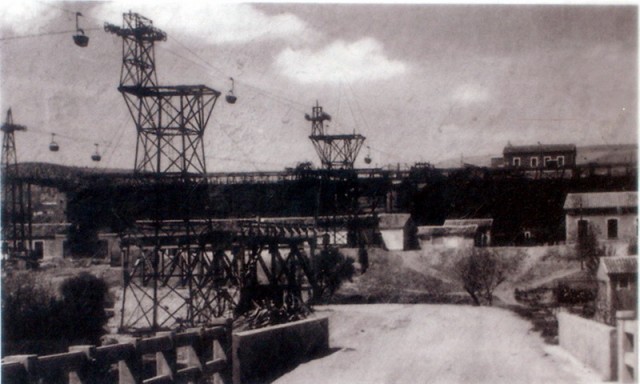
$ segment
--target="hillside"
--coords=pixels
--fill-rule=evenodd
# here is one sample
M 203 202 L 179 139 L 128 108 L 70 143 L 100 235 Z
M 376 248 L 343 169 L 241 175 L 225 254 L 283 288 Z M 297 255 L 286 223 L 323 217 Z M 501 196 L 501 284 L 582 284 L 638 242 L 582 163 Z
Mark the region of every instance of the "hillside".
M 369 268 L 366 273 L 355 277 L 352 282 L 345 283 L 336 295 L 334 302 L 341 303 L 471 303 L 453 269 L 455 263 L 463 254 L 456 250 L 446 250 L 439 252 L 422 250 L 418 251 L 390 252 L 379 249 L 369 249 Z M 550 283 L 557 279 L 569 277 L 575 278 L 580 272 L 580 264 L 573 256 L 573 249 L 569 246 L 542 246 L 540 247 L 505 247 L 491 248 L 497 252 L 509 258 L 521 257 L 522 261 L 516 273 L 498 288 L 495 295 L 501 301 L 507 304 L 515 303 L 513 293 L 516 288 L 527 289 Z M 356 260 L 356 250 L 346 250 L 346 254 Z

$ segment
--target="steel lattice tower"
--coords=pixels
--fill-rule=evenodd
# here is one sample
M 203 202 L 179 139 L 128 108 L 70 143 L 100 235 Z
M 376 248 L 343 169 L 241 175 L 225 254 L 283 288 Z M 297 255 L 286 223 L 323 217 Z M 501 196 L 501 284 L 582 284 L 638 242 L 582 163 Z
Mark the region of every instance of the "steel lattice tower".
M 323 169 L 319 172 L 320 180 L 320 185 L 318 193 L 318 204 L 316 216 L 322 218 L 326 232 L 333 232 L 334 242 L 337 242 L 337 234 L 339 230 L 348 230 L 347 243 L 357 243 L 357 228 L 359 224 L 358 215 L 358 206 L 359 186 L 357 175 L 354 170 L 354 163 L 361 148 L 366 138 L 359 134 L 327 134 L 324 123 L 331 120 L 331 116 L 322 109 L 317 100 L 315 105 L 312 109 L 312 115 L 305 114 L 305 119 L 311 122 L 311 133 L 310 138 L 321 161 Z M 336 219 L 339 213 L 347 216 L 346 221 Z
M 312 130 L 310 138 L 321 161 L 323 168 L 328 169 L 353 169 L 355 160 L 366 138 L 359 134 L 346 134 L 330 135 L 325 132 L 324 121 L 331 121 L 331 116 L 323 111 L 322 107 L 316 101 L 316 105 L 312 109 L 312 115 L 305 114 L 305 118 L 312 123 Z
M 2 185 L 3 189 L 2 202 L 2 239 L 7 248 L 1 251 L 11 258 L 21 258 L 26 260 L 31 254 L 31 218 L 30 187 L 27 183 L 27 202 L 24 198 L 24 186 L 20 178 L 17 163 L 17 154 L 15 142 L 15 131 L 26 131 L 26 126 L 14 124 L 11 109 L 7 111 L 6 119 L 1 128 L 3 135 L 1 169 L 2 167 Z
M 105 31 L 115 34 L 123 39 L 123 56 L 119 90 L 122 94 L 136 127 L 137 135 L 135 165 L 134 169 L 136 173 L 150 173 L 163 176 L 178 176 L 182 178 L 204 177 L 206 173 L 203 138 L 204 132 L 220 92 L 202 85 L 159 86 L 157 82 L 154 43 L 168 39 L 166 33 L 154 27 L 152 21 L 138 14 L 130 12 L 123 14 L 123 28 L 106 23 Z
M 196 198 L 207 187 L 203 137 L 208 122 L 220 92 L 203 85 L 162 86 L 157 83 L 154 44 L 167 38 L 167 34 L 153 26 L 152 21 L 138 14 L 130 12 L 123 14 L 123 27 L 105 24 L 105 31 L 121 37 L 123 41 L 121 74 L 118 91 L 122 94 L 135 125 L 137 137 L 134 172 L 138 177 L 139 187 L 150 193 L 153 204 L 146 221 L 140 221 L 123 236 L 124 297 L 122 305 L 121 327 L 156 329 L 178 325 L 193 325 L 205 323 L 220 315 L 217 311 L 220 307 L 217 302 L 223 288 L 218 284 L 211 284 L 213 271 L 210 267 L 212 244 L 202 239 L 209 231 L 207 222 L 195 224 L 193 208 L 206 204 Z M 181 198 L 177 201 L 166 198 L 170 191 L 179 191 Z M 166 301 L 178 302 L 178 306 L 168 306 Z

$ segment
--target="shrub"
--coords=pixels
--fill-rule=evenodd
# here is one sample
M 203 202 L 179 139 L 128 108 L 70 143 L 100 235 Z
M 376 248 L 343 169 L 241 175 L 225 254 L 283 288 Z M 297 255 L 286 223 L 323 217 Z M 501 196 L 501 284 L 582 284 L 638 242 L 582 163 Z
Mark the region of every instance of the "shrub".
M 107 290 L 107 286 L 104 281 L 88 274 L 84 274 L 67 279 L 61 286 L 61 298 L 56 298 L 52 288 L 38 283 L 37 275 L 27 274 L 3 277 L 2 302 L 2 326 L 3 354 L 29 353 L 42 354 L 61 352 L 74 343 L 84 343 L 97 344 L 107 319 L 104 307 Z
M 316 259 L 315 268 L 315 276 L 318 289 L 314 294 L 314 300 L 321 300 L 330 298 L 340 287 L 345 280 L 351 280 L 355 272 L 354 261 L 353 259 L 346 257 L 335 248 L 327 248 L 322 250 Z
M 60 289 L 62 297 L 62 306 L 64 307 L 66 320 L 66 334 L 68 339 L 73 340 L 82 340 L 94 344 L 98 342 L 108 318 L 105 311 L 105 303 L 108 291 L 108 286 L 103 280 L 87 273 L 83 273 L 75 277 L 66 280 L 62 285 Z
M 571 287 L 564 283 L 559 283 L 554 290 L 554 294 L 557 304 L 585 304 L 594 301 L 596 297 L 597 293 L 597 289 L 593 289 L 582 287 Z

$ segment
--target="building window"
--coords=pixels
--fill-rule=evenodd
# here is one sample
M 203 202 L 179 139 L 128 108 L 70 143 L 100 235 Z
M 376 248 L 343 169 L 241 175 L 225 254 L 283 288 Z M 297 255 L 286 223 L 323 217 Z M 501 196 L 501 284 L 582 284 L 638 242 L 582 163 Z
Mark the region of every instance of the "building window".
M 43 241 L 34 241 L 34 249 L 35 255 L 37 259 L 42 259 L 44 254 L 44 245 Z
M 577 234 L 578 236 L 578 240 L 585 239 L 588 234 L 588 232 L 589 224 L 587 220 L 580 219 L 577 223 L 578 225 L 578 230 Z
M 537 168 L 538 166 L 538 158 L 536 157 L 532 157 L 530 160 L 530 164 L 531 168 Z
M 521 161 L 520 157 L 514 157 L 512 161 L 513 166 L 516 167 L 520 167 L 521 163 Z
M 564 156 L 559 156 L 556 158 L 557 166 L 559 167 L 563 167 L 565 164 L 565 160 Z
M 607 235 L 609 239 L 616 239 L 618 236 L 618 220 L 616 219 L 608 219 L 607 222 Z
M 628 282 L 628 280 L 626 276 L 622 276 L 624 277 L 620 277 L 619 282 L 619 288 L 622 289 L 627 289 L 629 285 Z
M 545 156 L 544 159 L 544 167 L 548 167 L 549 166 L 551 161 L 551 157 L 549 156 Z

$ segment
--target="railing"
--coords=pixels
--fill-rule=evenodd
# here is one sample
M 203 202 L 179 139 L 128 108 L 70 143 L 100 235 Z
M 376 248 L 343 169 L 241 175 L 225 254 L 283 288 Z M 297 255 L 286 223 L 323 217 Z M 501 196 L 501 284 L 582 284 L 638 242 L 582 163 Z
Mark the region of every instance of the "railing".
M 135 339 L 130 342 L 97 347 L 88 345 L 68 347 L 70 352 L 45 356 L 27 355 L 5 356 L 2 361 L 2 383 L 52 383 L 67 382 L 71 384 L 110 383 L 128 384 L 185 383 L 198 383 L 203 381 L 223 384 L 232 383 L 231 341 L 231 321 L 225 321 L 223 325 L 207 328 L 191 329 L 180 333 L 170 332 L 161 332 L 152 337 Z
M 618 381 L 624 383 L 632 383 L 637 382 L 638 355 L 637 336 L 637 321 L 635 311 L 619 311 L 616 313 L 617 323 L 618 364 Z

